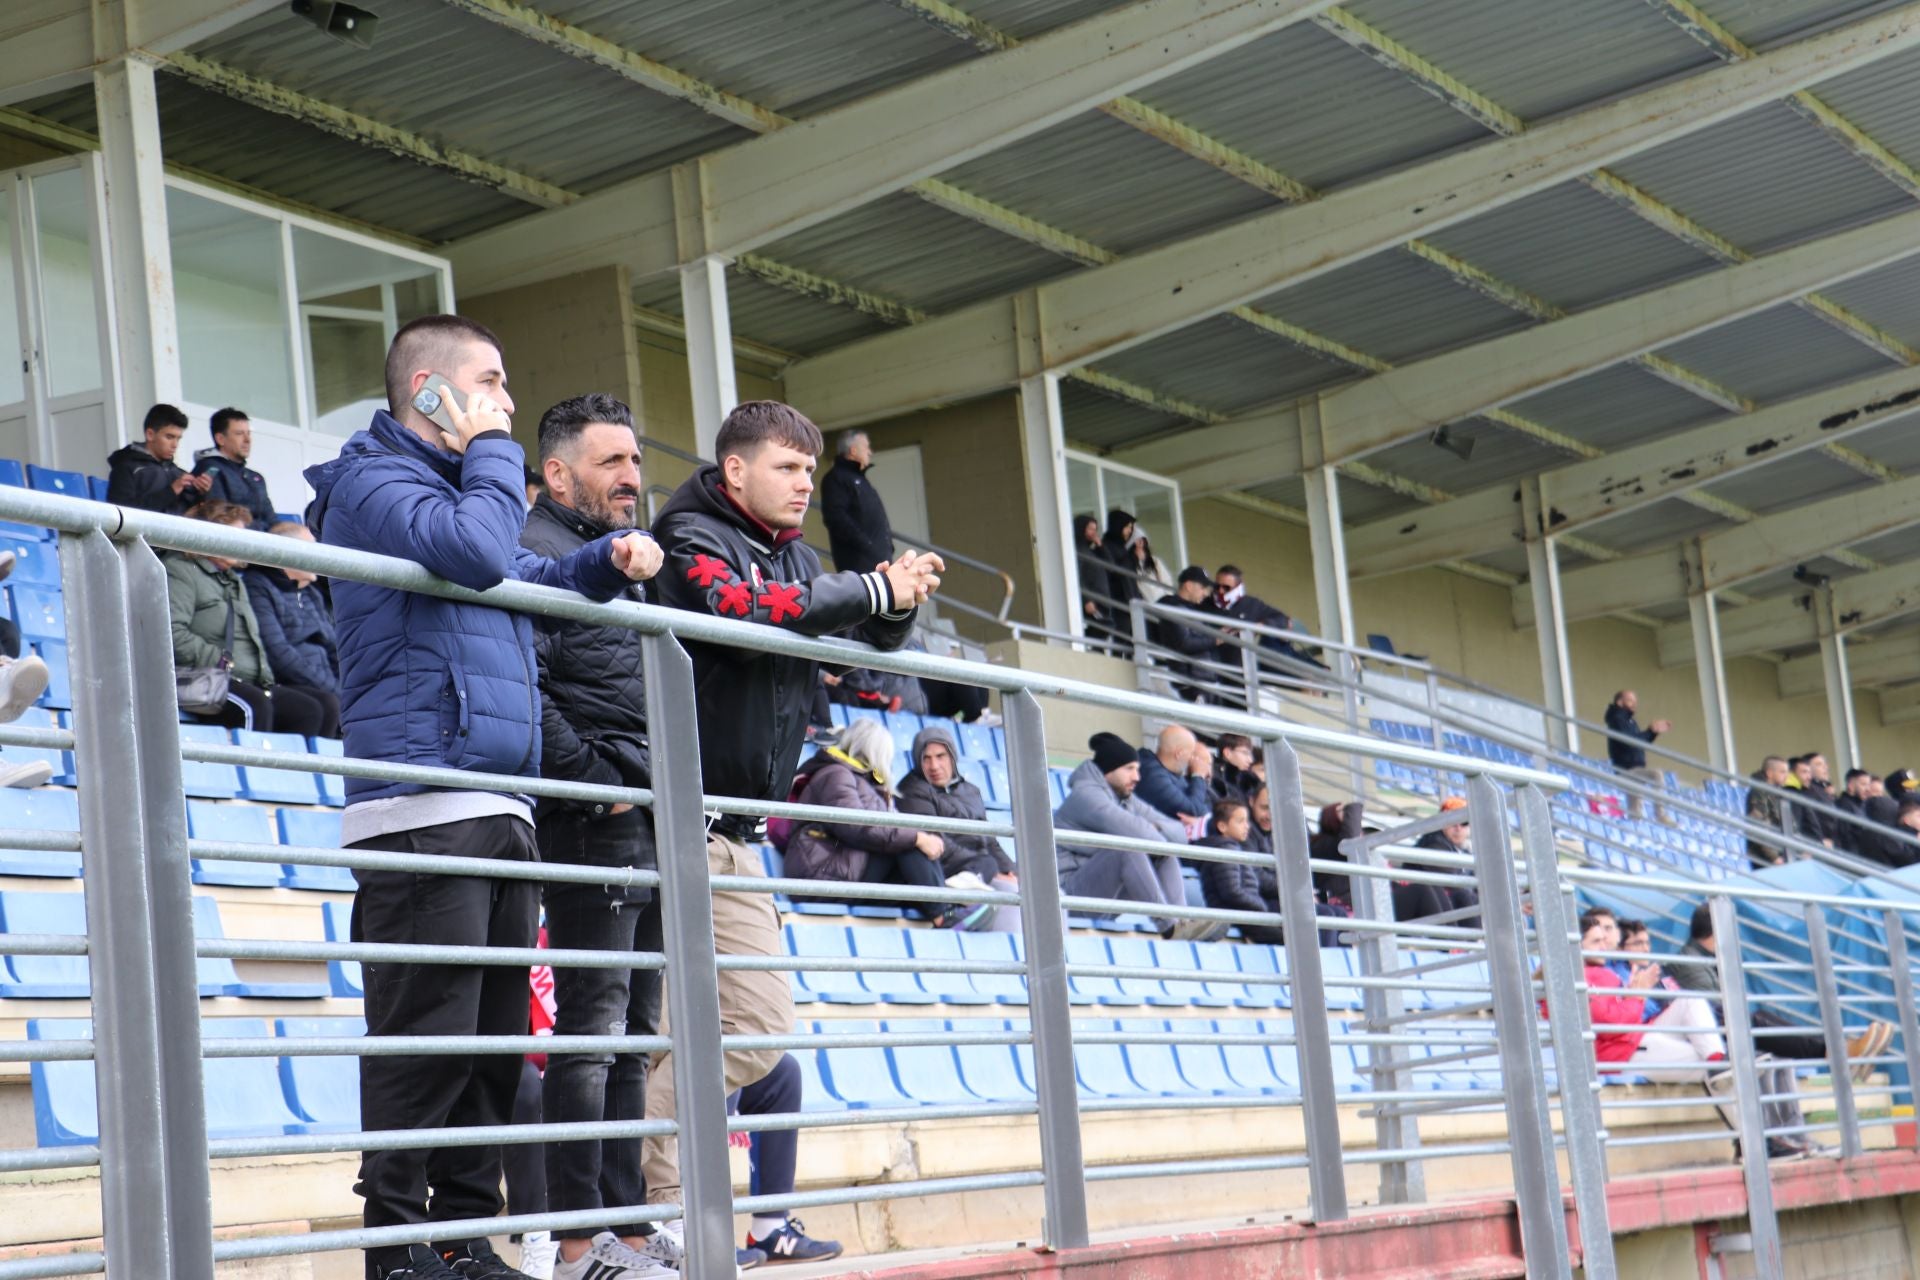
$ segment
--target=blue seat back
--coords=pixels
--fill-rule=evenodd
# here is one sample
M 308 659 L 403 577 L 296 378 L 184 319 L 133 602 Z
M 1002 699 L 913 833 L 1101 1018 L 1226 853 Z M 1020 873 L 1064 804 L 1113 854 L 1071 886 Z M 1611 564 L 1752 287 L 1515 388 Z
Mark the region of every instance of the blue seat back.
M 942 1003 L 968 1005 L 994 1003 L 993 993 L 982 991 L 977 985 L 978 975 L 923 970 L 917 975 L 921 986 L 938 997 Z M 915 929 L 901 932 L 910 955 L 919 960 L 959 961 L 965 958 L 961 950 L 959 935 L 949 930 Z
M 316 775 L 294 764 L 285 770 L 246 766 L 240 770 L 242 794 L 252 800 L 290 804 L 314 804 L 320 801 L 320 790 Z M 244 731 L 235 733 L 236 745 L 253 750 L 304 756 L 308 750 L 307 740 L 298 734 Z
M 40 706 L 69 711 L 73 706 L 67 646 L 65 642 L 51 639 L 37 639 L 32 642 L 32 648 L 48 667 L 49 681 L 45 691 L 38 700 Z
M 79 819 L 76 793 L 69 791 L 41 787 L 37 789 L 0 789 L 0 828 L 42 831 L 78 832 Z M 0 874 L 72 877 L 80 875 L 82 860 L 79 851 L 51 851 L 0 849 Z M 14 748 L 8 748 L 0 757 L 11 759 Z
M 29 487 L 35 490 L 86 500 L 90 499 L 91 495 L 86 475 L 79 472 L 61 470 L 29 464 L 26 469 Z
M 895 1046 L 887 1049 L 886 1053 L 895 1079 L 910 1098 L 923 1104 L 944 1105 L 972 1103 L 980 1100 L 961 1080 L 957 1055 L 953 1046 Z M 948 1021 L 938 1019 L 893 1019 L 884 1024 L 889 1031 L 907 1033 L 929 1033 L 949 1030 Z
M 1021 959 L 1015 936 L 1011 934 L 978 932 L 957 934 L 962 956 L 971 960 L 1004 961 Z M 973 981 L 975 989 L 1004 1004 L 1025 1004 L 1029 1001 L 1024 976 L 1012 974 L 974 974 Z
M 66 640 L 65 610 L 63 594 L 57 587 L 42 583 L 22 582 L 9 585 L 8 590 L 14 620 L 26 638 Z
M 188 804 L 189 833 L 196 839 L 222 842 L 278 845 L 278 839 L 270 810 L 247 805 L 225 804 L 204 800 L 190 800 Z M 196 858 L 192 861 L 194 883 L 236 886 L 268 887 L 280 885 L 283 873 L 279 862 L 254 862 L 230 858 Z
M 356 1057 L 291 1054 L 279 1059 L 280 1080 L 288 1106 L 316 1131 L 357 1129 L 359 1125 L 359 1061 Z M 332 1017 L 328 1018 L 283 1018 L 276 1021 L 275 1034 L 284 1039 L 340 1038 L 365 1035 L 366 1023 L 362 1018 Z
M 822 1075 L 827 1088 L 850 1107 L 859 1109 L 910 1106 L 915 1103 L 899 1087 L 888 1062 L 886 1049 L 879 1047 L 841 1046 L 829 1044 L 822 1052 Z M 816 1023 L 814 1028 L 824 1034 L 871 1034 L 881 1029 L 875 1021 L 834 1019 Z
M 344 998 L 363 998 L 364 986 L 360 961 L 328 961 L 329 987 L 334 996 Z M 322 921 L 324 937 L 328 941 L 341 942 L 350 941 L 350 908 L 342 904 L 327 902 L 322 905 Z

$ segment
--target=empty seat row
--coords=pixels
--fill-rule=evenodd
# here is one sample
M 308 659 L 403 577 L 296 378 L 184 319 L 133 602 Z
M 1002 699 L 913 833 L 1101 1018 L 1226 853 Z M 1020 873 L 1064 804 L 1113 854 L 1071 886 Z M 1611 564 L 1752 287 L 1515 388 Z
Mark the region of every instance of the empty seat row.
M 257 806 L 192 800 L 187 805 L 190 836 L 203 840 L 313 848 L 339 848 L 341 814 L 332 810 L 283 808 L 276 811 Z M 195 858 L 191 869 L 195 884 L 249 887 L 279 887 L 352 893 L 355 887 L 350 870 L 292 863 L 243 861 L 239 859 Z M 59 787 L 28 790 L 0 790 L 0 828 L 42 831 L 78 831 L 79 816 L 77 793 Z M 75 851 L 0 849 L 0 876 L 75 878 L 82 874 L 82 857 Z M 11 758 L 11 747 L 0 758 Z
M 924 728 L 936 724 L 948 730 L 954 735 L 962 758 L 984 761 L 1004 761 L 1006 757 L 1004 729 L 998 726 L 985 726 L 938 717 L 924 716 L 910 712 L 887 712 L 835 703 L 830 708 L 833 724 L 844 727 L 857 718 L 872 718 L 886 726 L 898 750 L 904 753 L 909 747 L 913 738 Z
M 347 1056 L 288 1055 L 283 1057 L 206 1058 L 203 1070 L 207 1133 L 213 1139 L 346 1131 L 359 1128 L 358 1058 Z M 40 1147 L 88 1144 L 99 1141 L 94 1062 L 65 1060 L 32 1063 L 31 1074 L 36 1134 Z M 364 1036 L 365 1022 L 357 1018 L 292 1018 L 275 1020 L 271 1030 L 264 1019 L 202 1019 L 201 1038 L 324 1038 Z M 28 1038 L 36 1040 L 84 1039 L 93 1036 L 90 1019 L 29 1019 Z
M 216 799 L 243 798 L 274 803 L 345 806 L 344 779 L 335 774 L 319 774 L 297 768 L 279 769 L 182 760 L 183 787 L 188 796 Z M 242 747 L 253 751 L 341 756 L 344 750 L 339 740 L 321 738 L 307 739 L 294 734 L 230 730 L 213 725 L 183 724 L 178 728 L 182 741 Z

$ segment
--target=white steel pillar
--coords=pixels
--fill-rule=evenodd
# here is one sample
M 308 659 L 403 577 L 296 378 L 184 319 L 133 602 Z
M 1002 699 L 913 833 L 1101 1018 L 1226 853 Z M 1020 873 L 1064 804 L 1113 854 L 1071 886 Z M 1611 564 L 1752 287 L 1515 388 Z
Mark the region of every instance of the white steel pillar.
M 1819 637 L 1819 649 L 1832 737 L 1833 771 L 1839 775 L 1859 766 L 1860 754 L 1858 732 L 1845 635 L 1839 631 L 1831 586 L 1822 586 L 1815 593 L 1815 606 Z
M 1737 773 L 1737 760 L 1725 683 L 1725 667 L 1714 592 L 1697 588 L 1704 581 L 1699 540 L 1688 541 L 1685 549 L 1689 591 L 1688 600 L 1696 666 L 1700 687 L 1709 763 L 1722 772 Z
M 720 424 L 738 401 L 724 259 L 710 254 L 680 268 L 680 279 L 697 453 L 704 457 L 713 458 Z
M 1057 375 L 1040 373 L 1021 380 L 1018 391 L 1021 436 L 1042 623 L 1049 631 L 1079 635 L 1085 630 L 1079 606 L 1079 577 L 1068 508 L 1064 437 Z
M 1542 680 L 1544 706 L 1548 709 L 1546 739 L 1555 748 L 1570 753 L 1579 751 L 1579 737 L 1570 719 L 1577 712 L 1555 540 L 1543 534 L 1539 514 L 1544 508 L 1537 477 L 1522 486 L 1523 515 L 1531 594 Z
M 1323 464 L 1324 448 L 1316 406 L 1309 404 L 1301 409 L 1301 430 L 1303 473 L 1317 607 L 1318 636 L 1349 645 L 1356 644 L 1337 469 Z
M 148 407 L 156 402 L 179 403 L 183 394 L 153 62 L 135 54 L 104 61 L 93 73 L 105 194 L 105 243 L 112 302 L 111 329 L 117 365 L 108 375 L 118 380 L 118 401 L 124 418 L 113 435 L 127 440 Z

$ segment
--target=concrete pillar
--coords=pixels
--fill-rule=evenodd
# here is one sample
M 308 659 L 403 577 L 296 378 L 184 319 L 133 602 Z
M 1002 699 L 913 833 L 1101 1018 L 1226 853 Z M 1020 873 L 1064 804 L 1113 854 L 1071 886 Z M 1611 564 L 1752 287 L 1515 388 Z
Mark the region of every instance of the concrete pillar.
M 110 333 L 110 378 L 117 379 L 118 396 L 108 395 L 122 418 L 114 435 L 121 440 L 132 438 L 147 408 L 155 402 L 180 403 L 183 394 L 153 62 L 135 54 L 102 62 L 94 75 L 106 217 L 103 236 L 113 313 L 102 319 Z
M 679 270 L 696 438 L 696 450 L 702 457 L 713 458 L 720 424 L 738 402 L 725 271 L 726 259 L 710 254 L 685 265 Z
M 1050 631 L 1083 635 L 1078 567 L 1070 551 L 1074 544 L 1070 527 L 1064 437 L 1057 375 L 1041 373 L 1024 378 L 1019 385 L 1020 429 L 1042 625 Z
M 1537 478 L 1522 485 L 1523 514 L 1531 596 L 1542 679 L 1543 704 L 1548 710 L 1546 737 L 1552 747 L 1570 753 L 1579 751 L 1579 736 L 1569 717 L 1577 713 L 1555 540 L 1542 532 L 1544 525 L 1537 514 L 1545 508 Z
M 1337 470 L 1330 466 L 1315 466 L 1303 474 L 1318 615 L 1318 633 L 1322 637 L 1350 645 L 1357 644 L 1351 601 Z
M 1715 596 L 1712 591 L 1693 588 L 1704 581 L 1701 569 L 1699 542 L 1695 540 L 1687 544 L 1686 557 L 1690 587 L 1688 599 L 1697 672 L 1700 684 L 1703 718 L 1708 747 L 1708 760 L 1717 770 L 1737 774 L 1737 760 L 1725 683 L 1725 665 L 1718 624 Z
M 1838 777 L 1859 766 L 1860 754 L 1858 729 L 1849 668 L 1846 637 L 1838 630 L 1831 586 L 1821 586 L 1815 593 L 1815 608 L 1818 627 L 1821 663 L 1832 738 L 1832 770 Z

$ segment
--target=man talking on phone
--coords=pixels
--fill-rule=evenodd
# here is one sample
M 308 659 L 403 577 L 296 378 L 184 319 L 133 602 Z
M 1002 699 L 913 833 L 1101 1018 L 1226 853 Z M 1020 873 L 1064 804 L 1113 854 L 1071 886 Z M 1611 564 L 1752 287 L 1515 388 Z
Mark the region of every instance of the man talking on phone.
M 316 493 L 307 521 L 322 543 L 410 559 L 452 583 L 478 591 L 515 579 L 568 589 L 603 602 L 660 569 L 662 553 L 644 532 L 611 532 L 556 560 L 522 549 L 525 457 L 508 432 L 512 410 L 499 340 L 483 326 L 455 315 L 416 319 L 395 334 L 384 371 L 389 407 L 347 442 L 337 459 L 305 471 Z M 541 754 L 533 631 L 528 617 L 494 608 L 333 578 L 341 676 L 341 716 L 348 757 L 535 778 Z M 341 838 L 345 847 L 518 862 L 538 861 L 530 803 L 521 795 L 349 778 Z M 539 887 L 533 880 L 358 870 L 351 933 L 356 942 L 531 948 L 536 942 Z M 524 1035 L 528 1032 L 527 966 L 364 964 L 368 1036 Z M 362 1127 L 370 1131 L 508 1124 L 521 1069 L 518 1055 L 449 1056 L 367 1056 L 360 1073 Z M 497 1145 L 364 1152 L 357 1187 L 368 1228 L 492 1217 L 500 1211 L 501 1162 Z M 483 1236 L 368 1249 L 367 1280 L 526 1280 L 496 1256 Z

